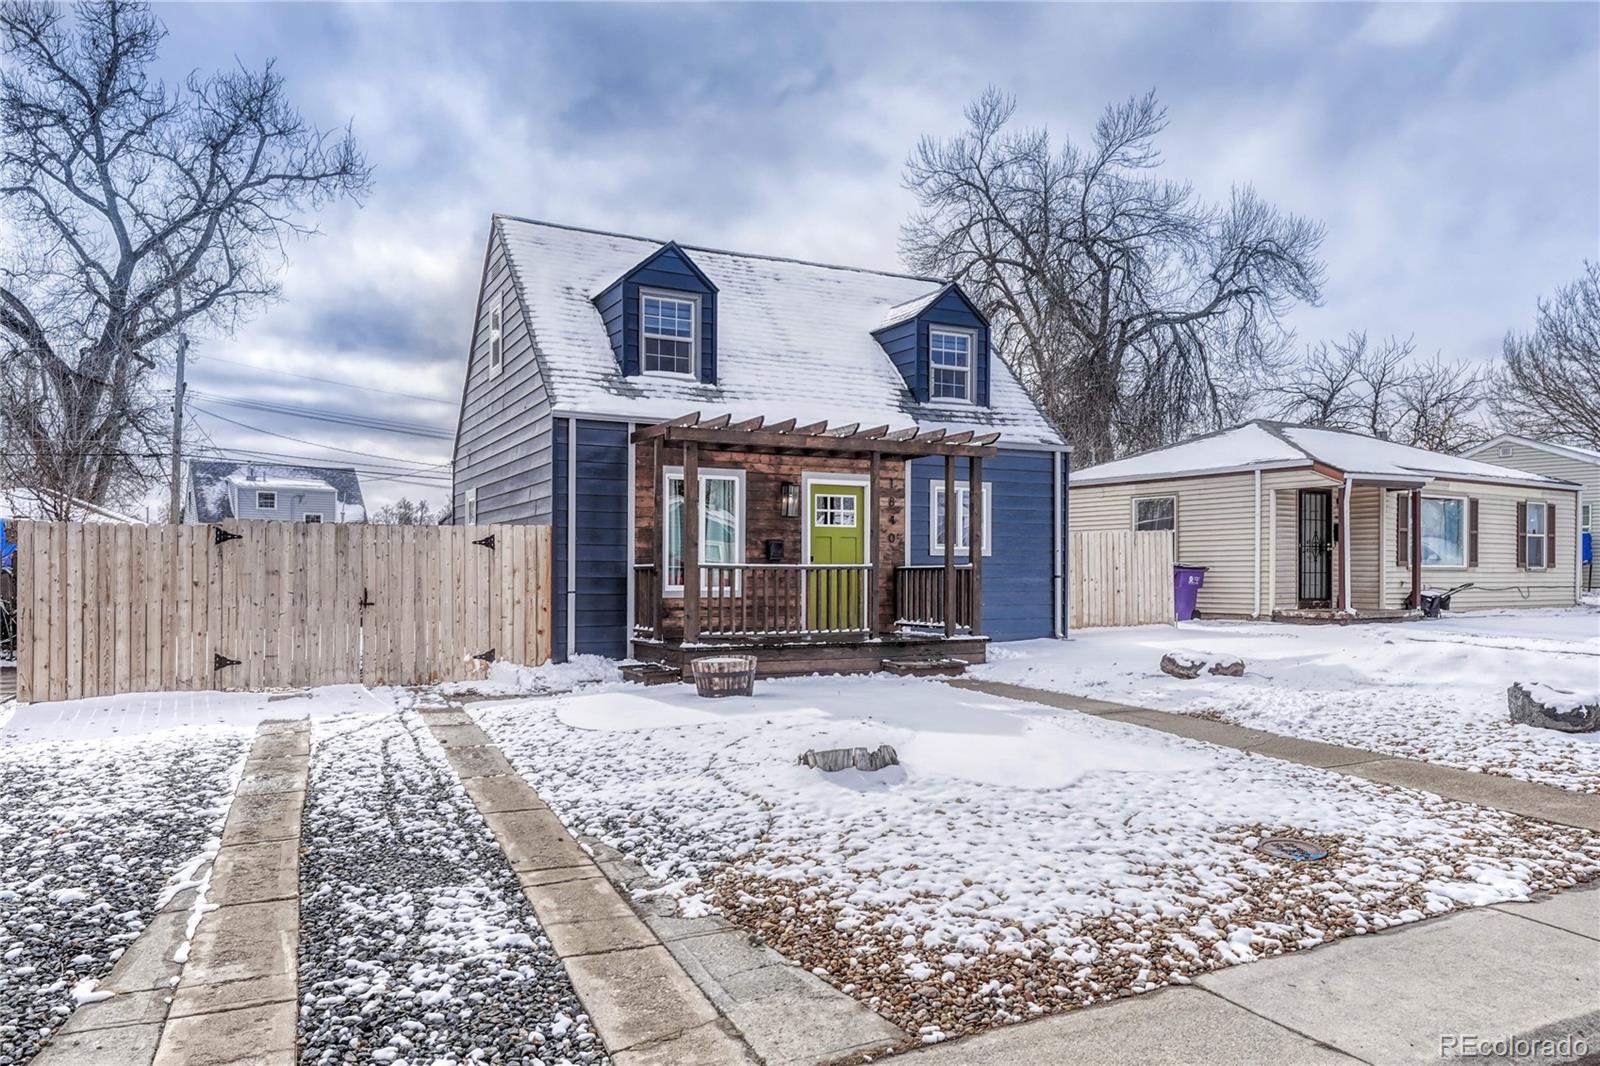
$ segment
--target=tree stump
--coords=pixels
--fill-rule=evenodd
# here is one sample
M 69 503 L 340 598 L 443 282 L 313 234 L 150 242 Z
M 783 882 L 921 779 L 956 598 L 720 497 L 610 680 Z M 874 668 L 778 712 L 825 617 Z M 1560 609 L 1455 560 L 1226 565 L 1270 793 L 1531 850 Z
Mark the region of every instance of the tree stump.
M 1218 661 L 1211 666 L 1209 673 L 1216 676 L 1241 677 L 1245 674 L 1245 663 L 1240 658 L 1226 661 Z
M 1195 679 L 1206 665 L 1205 660 L 1178 653 L 1170 653 L 1163 656 L 1160 663 L 1160 669 L 1169 675 L 1183 679 Z
M 816 750 L 808 750 L 799 757 L 798 764 L 829 773 L 852 768 L 868 772 L 878 771 L 888 766 L 898 765 L 898 757 L 893 747 L 883 743 L 875 751 L 863 747 Z
M 1507 694 L 1510 717 L 1513 723 L 1533 726 L 1571 733 L 1600 732 L 1600 700 L 1585 701 L 1576 694 L 1538 684 L 1517 683 L 1509 688 Z

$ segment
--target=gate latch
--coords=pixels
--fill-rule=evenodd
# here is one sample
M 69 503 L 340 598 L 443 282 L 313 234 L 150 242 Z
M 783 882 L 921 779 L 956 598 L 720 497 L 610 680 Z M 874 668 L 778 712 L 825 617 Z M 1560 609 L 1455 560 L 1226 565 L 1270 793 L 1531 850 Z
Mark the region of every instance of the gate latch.
M 375 606 L 375 601 L 370 598 L 368 587 L 363 587 L 362 599 L 358 602 L 358 607 L 363 610 L 369 607 Z

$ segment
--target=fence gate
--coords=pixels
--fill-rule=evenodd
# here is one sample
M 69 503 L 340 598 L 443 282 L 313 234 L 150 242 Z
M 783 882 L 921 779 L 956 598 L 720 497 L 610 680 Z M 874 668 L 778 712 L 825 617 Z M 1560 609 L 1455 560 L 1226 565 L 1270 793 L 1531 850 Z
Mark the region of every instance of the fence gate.
M 1074 532 L 1071 537 L 1069 566 L 1072 628 L 1174 623 L 1175 613 L 1172 567 L 1174 560 L 1174 532 L 1107 530 Z
M 18 558 L 18 696 L 23 703 L 143 691 L 278 688 L 336 683 L 411 684 L 481 677 L 493 658 L 534 665 L 548 660 L 551 644 L 551 532 L 548 526 L 421 527 L 228 521 L 219 525 L 137 526 L 114 524 L 20 523 Z

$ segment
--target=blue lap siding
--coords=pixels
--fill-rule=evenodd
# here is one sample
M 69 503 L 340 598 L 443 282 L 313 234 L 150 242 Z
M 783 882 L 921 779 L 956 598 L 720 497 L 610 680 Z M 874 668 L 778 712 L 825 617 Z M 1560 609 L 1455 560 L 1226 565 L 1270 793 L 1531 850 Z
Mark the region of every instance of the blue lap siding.
M 982 631 L 998 641 L 1052 636 L 1057 563 L 1053 507 L 1059 507 L 1065 522 L 1065 468 L 1061 487 L 1052 493 L 1053 455 L 1047 452 L 1004 451 L 983 464 L 984 480 L 992 492 L 991 512 L 993 552 L 983 557 L 983 598 Z M 913 459 L 910 476 L 910 562 L 914 565 L 941 564 L 944 555 L 930 552 L 930 482 L 943 480 L 943 458 Z M 957 460 L 956 473 L 958 483 L 968 480 L 967 460 Z
M 576 420 L 576 456 L 568 451 L 570 419 L 556 419 L 554 484 L 555 500 L 553 557 L 556 599 L 553 609 L 555 659 L 564 661 L 572 654 L 596 654 L 616 658 L 626 657 L 628 558 L 628 426 L 613 422 Z M 578 594 L 572 646 L 568 648 L 569 622 L 573 599 L 569 594 L 569 545 L 576 541 L 575 587 Z M 569 463 L 575 462 L 577 490 L 575 500 L 568 483 Z M 575 515 L 576 537 L 569 533 Z

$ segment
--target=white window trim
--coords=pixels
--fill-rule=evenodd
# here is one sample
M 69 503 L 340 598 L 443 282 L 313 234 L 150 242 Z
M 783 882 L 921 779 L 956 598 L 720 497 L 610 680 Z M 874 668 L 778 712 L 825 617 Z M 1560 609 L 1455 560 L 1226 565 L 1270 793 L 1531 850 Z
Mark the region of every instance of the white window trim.
M 938 501 L 943 495 L 945 484 L 942 478 L 929 480 L 929 554 L 942 555 L 944 551 L 942 523 L 938 519 Z M 986 480 L 983 484 L 983 557 L 992 557 L 994 547 L 992 515 L 993 483 Z M 970 545 L 962 546 L 960 532 L 966 525 L 958 519 L 957 545 L 953 554 L 958 557 L 970 555 Z M 955 484 L 958 501 L 969 490 L 967 480 L 957 480 Z
M 302 516 L 302 524 L 322 524 L 327 522 L 327 516 L 319 512 L 305 512 Z
M 1173 527 L 1171 531 L 1176 533 L 1178 526 L 1178 494 L 1156 494 L 1152 495 L 1134 497 L 1130 502 L 1130 529 L 1136 532 L 1143 531 L 1167 531 L 1165 530 L 1140 530 L 1138 523 L 1138 504 L 1143 501 L 1168 499 L 1172 501 Z
M 1523 557 L 1525 569 L 1530 571 L 1555 569 L 1555 561 L 1546 549 L 1551 528 L 1549 512 L 1549 501 L 1530 499 L 1523 501 L 1528 515 L 1532 514 L 1536 507 L 1539 511 L 1543 528 L 1537 535 L 1524 528 L 1518 532 L 1524 543 Z M 1542 565 L 1534 566 L 1530 563 L 1529 542 L 1536 539 L 1541 543 L 1540 554 L 1543 560 Z
M 255 490 L 255 509 L 260 510 L 278 510 L 278 492 L 274 490 Z M 264 504 L 262 501 L 263 496 L 271 497 L 272 501 L 270 505 Z
M 746 472 L 740 469 L 703 467 L 698 471 L 701 484 L 700 529 L 700 545 L 704 545 L 707 514 L 704 504 L 704 482 L 709 479 L 724 479 L 734 481 L 736 499 L 735 564 L 743 564 L 746 560 L 745 541 L 748 535 L 746 504 Z M 680 465 L 663 467 L 662 494 L 659 504 L 662 520 L 660 524 L 660 576 L 664 596 L 683 596 L 684 583 L 669 584 L 668 577 L 670 570 L 667 539 L 668 525 L 666 518 L 672 482 L 683 480 L 683 469 Z M 738 592 L 742 584 L 742 576 L 736 576 L 734 592 Z M 707 595 L 709 590 L 702 587 L 702 595 Z M 699 561 L 704 565 L 704 557 Z
M 1469 497 L 1456 495 L 1422 494 L 1424 506 L 1428 501 L 1459 501 L 1462 508 L 1461 539 L 1461 550 L 1462 564 L 1429 563 L 1424 560 L 1422 564 L 1425 569 L 1448 571 L 1458 570 L 1463 571 L 1471 569 L 1471 505 Z M 1421 539 L 1425 522 L 1419 521 L 1417 530 L 1411 530 L 1411 537 Z
M 978 332 L 969 328 L 940 325 L 930 325 L 929 330 L 928 390 L 929 402 L 959 405 L 970 405 L 974 403 L 976 365 L 978 357 Z M 967 365 L 963 373 L 964 390 L 962 396 L 934 396 L 933 337 L 939 333 L 963 336 L 967 339 Z M 942 367 L 940 369 L 950 371 L 956 368 Z
M 489 335 L 489 376 L 498 376 L 503 369 L 504 362 L 503 339 L 503 298 L 497 294 L 490 308 Z
M 700 361 L 700 343 L 701 303 L 699 295 L 694 293 L 641 287 L 638 294 L 639 333 L 638 354 L 640 374 L 683 380 L 700 381 L 697 371 Z M 645 327 L 645 301 L 647 297 L 688 303 L 691 307 L 690 334 L 690 371 L 686 372 L 646 369 L 645 340 L 650 337 L 676 342 L 686 340 L 682 337 L 647 333 Z
M 1593 505 L 1589 503 L 1582 503 L 1580 506 L 1580 532 L 1592 532 L 1592 509 Z
M 477 516 L 478 504 L 476 487 L 466 488 L 464 495 L 464 525 L 470 526 L 477 524 Z

